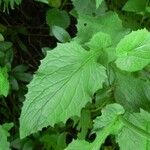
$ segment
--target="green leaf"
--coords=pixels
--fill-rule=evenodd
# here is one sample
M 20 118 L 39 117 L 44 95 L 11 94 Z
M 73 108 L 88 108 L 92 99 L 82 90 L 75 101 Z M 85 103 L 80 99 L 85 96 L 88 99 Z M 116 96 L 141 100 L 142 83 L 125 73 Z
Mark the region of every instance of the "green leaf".
M 2 0 L 0 1 L 0 5 L 1 5 L 3 1 L 3 6 L 2 4 L 3 7 L 3 11 L 5 12 L 6 10 L 9 14 L 9 8 L 14 9 L 15 5 L 17 5 L 21 4 L 22 0 Z
M 61 10 L 54 8 L 53 9 L 49 9 L 47 12 L 46 17 L 46 21 L 47 23 L 50 27 L 55 26 L 59 26 L 63 28 L 67 28 L 68 27 L 70 23 L 70 19 L 66 11 Z
M 80 139 L 85 139 L 90 128 L 91 130 L 92 126 L 92 121 L 91 114 L 90 110 L 86 109 L 82 109 L 81 114 L 81 115 L 78 126 L 78 130 L 82 132 L 79 132 L 78 137 Z M 86 121 L 86 125 L 85 123 Z
M 111 131 L 109 131 L 110 133 L 109 134 L 116 131 L 114 129 L 116 128 L 118 130 L 117 126 L 118 128 L 117 121 L 119 125 L 120 124 L 118 120 L 118 116 L 119 116 L 125 112 L 122 106 L 116 103 L 113 104 L 111 104 L 107 105 L 103 110 L 102 108 L 102 114 L 101 116 L 96 118 L 94 121 L 94 130 L 102 129 L 103 128 L 111 125 L 112 124 L 111 128 L 109 130 Z
M 71 38 L 69 34 L 66 30 L 61 27 L 57 26 L 53 26 L 52 29 L 52 33 L 57 39 L 58 40 L 63 43 L 68 42 L 69 42 Z
M 117 142 L 119 143 L 120 149 L 121 150 L 134 150 L 132 149 L 141 150 L 150 150 L 150 113 L 147 112 L 143 110 L 142 109 L 140 113 L 135 113 L 131 114 L 128 118 L 128 121 L 130 121 L 130 123 L 126 122 L 123 121 L 123 122 L 125 125 L 124 127 L 118 135 L 117 138 Z M 135 126 L 136 124 L 136 128 Z
M 96 0 L 96 8 L 98 8 L 101 4 L 103 1 L 104 0 Z
M 0 125 L 0 136 L 1 134 L 0 139 L 0 150 L 10 150 L 10 145 L 8 141 L 7 142 L 7 137 L 10 136 L 8 132 L 13 126 L 13 124 L 11 123 L 4 123 L 6 124 Z
M 6 67 L 2 68 L 0 66 L 0 95 L 4 95 L 6 97 L 8 95 L 9 89 L 9 84 L 8 77 L 7 68 Z
M 57 8 L 59 8 L 61 4 L 61 0 L 48 0 L 50 6 Z
M 124 106 L 125 109 L 131 111 L 139 111 L 140 108 L 142 108 L 146 110 L 150 111 L 150 98 L 148 94 L 150 89 L 150 83 L 149 81 L 145 81 L 139 78 L 134 77 L 131 73 L 123 72 L 119 72 L 116 70 L 115 72 L 116 76 L 115 89 L 114 94 L 116 101 L 117 102 Z
M 150 50 L 149 52 L 150 46 L 150 33 L 145 29 L 141 29 L 143 30 L 134 31 L 127 35 L 121 40 L 117 46 L 116 50 L 117 56 L 118 57 L 116 61 L 117 67 L 121 69 L 121 70 L 125 70 L 131 72 L 132 72 L 136 71 L 141 70 L 150 63 Z
M 47 0 L 35 0 L 35 1 L 47 4 L 49 4 L 49 1 Z
M 117 14 L 112 12 L 108 12 L 103 15 L 94 17 L 93 16 L 83 15 L 79 15 L 77 27 L 78 29 L 77 38 L 74 39 L 80 43 L 84 43 L 89 41 L 93 35 L 97 33 L 98 32 L 103 32 L 109 34 L 113 40 L 113 45 L 114 45 L 119 42 L 120 38 L 122 38 L 126 33 L 127 35 L 127 30 L 124 29 L 122 25 L 122 23 Z
M 4 38 L 2 34 L 0 32 L 0 42 L 5 40 L 4 39 Z
M 82 140 L 75 140 L 70 144 L 69 145 L 65 150 L 97 150 L 92 148 L 94 148 L 92 143 L 91 145 L 89 142 Z
M 123 10 L 127 11 L 136 12 L 144 12 L 146 8 L 146 5 L 147 1 L 145 0 L 128 0 L 123 8 Z
M 102 116 L 98 117 L 94 120 L 94 130 L 101 130 L 95 133 L 97 134 L 96 138 L 93 143 L 90 143 L 86 141 L 82 140 L 75 140 L 70 144 L 69 145 L 66 150 L 99 150 L 101 145 L 102 145 L 105 140 L 109 134 L 114 134 L 118 132 L 122 127 L 123 124 L 121 122 L 119 118 L 120 115 L 124 114 L 124 110 L 122 106 L 118 104 L 109 104 L 111 105 L 107 105 L 102 111 Z
M 82 14 L 82 13 L 90 15 L 92 14 L 93 11 L 94 13 L 95 7 L 95 3 L 92 2 L 94 1 L 88 0 L 81 0 L 83 1 L 79 0 L 72 0 L 74 6 L 76 11 L 77 11 L 78 14 Z
M 99 32 L 95 34 L 94 35 L 91 39 L 87 44 L 87 46 L 91 49 L 97 50 L 102 48 L 100 47 L 106 48 L 111 45 L 112 41 L 110 35 L 107 34 L 102 32 Z
M 21 139 L 28 135 L 42 129 L 43 127 L 47 127 L 48 125 L 52 125 L 52 126 L 56 123 L 61 121 L 65 122 L 69 117 L 78 115 L 79 117 L 81 109 L 85 106 L 87 102 L 91 101 L 92 96 L 98 89 L 102 88 L 102 85 L 106 78 L 105 68 L 101 65 L 97 63 L 97 59 L 99 55 L 99 51 L 93 51 L 95 50 L 87 51 L 78 44 L 75 41 L 70 43 L 60 44 L 52 51 L 48 51 L 46 58 L 42 61 L 40 66 L 36 74 L 31 82 L 28 86 L 29 91 L 26 96 L 26 100 L 23 106 L 20 121 L 20 133 Z

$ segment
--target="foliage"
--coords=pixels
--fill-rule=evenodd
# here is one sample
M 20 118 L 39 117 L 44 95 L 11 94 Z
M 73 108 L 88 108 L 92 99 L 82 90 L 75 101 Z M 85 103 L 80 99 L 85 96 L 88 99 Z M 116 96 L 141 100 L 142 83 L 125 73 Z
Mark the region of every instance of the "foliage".
M 13 127 L 13 124 L 11 123 L 7 124 L 9 123 L 4 123 L 6 124 L 0 125 L 0 135 L 1 133 L 0 142 L 0 150 L 10 150 L 9 146 L 9 142 L 7 142 L 7 137 L 11 135 L 7 132 Z
M 22 1 L 23 0 L 0 0 L 0 5 L 3 6 L 3 10 L 5 13 L 5 11 L 9 12 L 9 8 L 14 9 L 15 5 L 19 5 Z
M 10 149 L 21 150 L 39 149 L 44 150 L 109 150 L 130 150 L 134 149 L 141 150 L 150 150 L 150 144 L 150 49 L 150 27 L 150 4 L 149 0 L 90 0 L 50 0 L 18 1 L 2 0 L 0 4 L 2 10 L 9 12 L 9 14 L 2 12 L 0 24 L 0 116 L 1 120 L 0 131 L 0 150 Z M 20 7 L 14 10 L 14 6 L 20 4 Z M 5 122 L 14 122 L 9 124 Z M 26 6 L 30 7 L 29 10 Z

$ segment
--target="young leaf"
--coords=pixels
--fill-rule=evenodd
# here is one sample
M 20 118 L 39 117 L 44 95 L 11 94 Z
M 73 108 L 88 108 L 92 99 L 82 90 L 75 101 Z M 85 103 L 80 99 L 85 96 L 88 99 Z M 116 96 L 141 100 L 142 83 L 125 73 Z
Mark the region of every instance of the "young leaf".
M 9 135 L 8 131 L 13 127 L 13 124 L 11 123 L 6 123 L 2 125 L 0 125 L 0 150 L 10 150 L 10 145 L 8 141 L 7 142 L 7 138 Z
M 2 34 L 0 32 L 0 42 L 5 40 L 4 39 L 4 38 Z
M 122 106 L 116 103 L 112 104 L 107 105 L 103 110 L 102 108 L 102 114 L 101 116 L 96 118 L 94 121 L 94 130 L 102 129 L 103 128 L 108 126 L 112 127 L 109 130 L 110 133 L 109 134 L 113 132 L 114 134 L 115 132 L 115 127 L 118 131 L 119 128 L 118 127 L 119 124 L 120 126 L 120 120 L 118 119 L 118 115 L 119 116 L 125 112 Z M 112 126 L 109 125 L 113 124 L 112 125 Z M 118 124 L 117 123 L 118 121 Z
M 70 19 L 66 11 L 61 10 L 54 8 L 53 9 L 49 9 L 47 12 L 46 17 L 46 21 L 47 23 L 50 27 L 55 26 L 59 26 L 63 28 L 67 28 L 68 27 L 70 23 Z
M 116 50 L 117 56 L 118 57 L 116 61 L 117 67 L 121 69 L 121 70 L 125 70 L 131 72 L 132 72 L 136 71 L 141 70 L 147 65 L 150 63 L 150 50 L 149 52 L 150 46 L 150 33 L 145 29 L 141 29 L 143 30 L 134 31 L 128 35 L 126 36 L 121 40 L 117 46 Z
M 80 46 L 80 45 L 75 42 L 60 44 L 52 51 L 48 51 L 46 58 L 42 61 L 38 71 L 31 82 L 28 86 L 29 91 L 26 96 L 26 100 L 23 106 L 20 121 L 20 134 L 21 138 L 22 138 L 32 133 L 36 132 L 49 125 L 53 125 L 58 122 L 62 121 L 65 122 L 70 116 L 80 115 L 80 112 L 87 102 L 91 101 L 92 96 L 98 89 L 102 88 L 102 85 L 106 78 L 105 69 L 103 66 L 97 63 L 97 58 L 99 55 L 99 51 L 93 51 L 95 50 L 87 51 Z
M 7 68 L 5 67 L 6 68 L 1 68 L 0 66 L 0 95 L 4 95 L 6 97 L 8 95 L 9 89 L 9 84 L 8 77 Z
M 69 42 L 71 38 L 69 34 L 66 30 L 61 27 L 57 26 L 52 26 L 52 33 L 57 39 L 58 40 L 63 43 L 68 42 Z
M 86 45 L 91 49 L 97 50 L 102 48 L 100 47 L 106 48 L 111 45 L 112 41 L 110 35 L 107 34 L 102 32 L 97 32 Z
M 120 148 L 120 150 L 134 150 L 132 149 L 141 150 L 150 150 L 150 117 L 150 113 L 147 112 L 143 110 L 142 109 L 140 113 L 135 113 L 130 115 L 128 119 L 129 122 L 130 120 L 130 123 L 125 121 L 122 122 L 126 125 L 125 126 L 119 134 L 118 133 L 117 140 L 118 141 Z

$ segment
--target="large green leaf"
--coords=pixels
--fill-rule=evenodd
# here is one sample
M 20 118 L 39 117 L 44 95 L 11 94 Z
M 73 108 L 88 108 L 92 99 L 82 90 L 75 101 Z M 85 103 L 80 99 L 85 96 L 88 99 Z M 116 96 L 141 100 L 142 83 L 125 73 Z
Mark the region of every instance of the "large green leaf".
M 128 121 L 131 123 L 126 123 L 126 122 L 124 123 L 128 125 L 127 126 L 125 125 L 121 132 L 118 134 L 117 139 L 118 142 L 120 147 L 120 150 L 134 150 L 132 149 L 141 150 L 150 150 L 150 113 L 147 112 L 143 110 L 142 109 L 140 113 L 136 113 L 132 114 L 128 117 Z M 136 124 L 136 128 L 135 126 Z
M 6 124 L 0 125 L 0 150 L 10 150 L 10 145 L 8 141 L 7 142 L 7 138 L 9 135 L 8 131 L 12 128 L 13 124 L 11 123 L 7 124 L 9 123 L 4 123 Z
M 0 95 L 4 95 L 6 97 L 8 95 L 9 89 L 9 84 L 8 77 L 7 68 L 6 67 L 2 68 L 0 66 Z
M 57 122 L 63 121 L 64 122 L 70 117 L 76 115 L 80 115 L 81 108 L 83 108 L 88 101 L 91 101 L 92 96 L 98 89 L 102 88 L 102 83 L 106 80 L 105 68 L 101 65 L 97 63 L 97 59 L 101 50 L 93 50 L 87 51 L 80 46 L 80 45 L 75 42 L 70 42 L 72 43 L 59 44 L 53 51 L 49 51 L 45 59 L 41 61 L 41 65 L 38 70 L 32 81 L 28 86 L 28 92 L 26 96 L 26 100 L 23 106 L 20 121 L 20 134 L 21 138 L 22 138 L 32 133 L 36 132 L 49 125 L 53 125 Z
M 134 31 L 128 35 L 123 38 L 119 43 L 116 48 L 117 56 L 118 57 L 116 63 L 118 67 L 122 70 L 126 70 L 127 71 L 132 72 L 136 71 L 141 70 L 147 65 L 150 63 L 150 33 L 145 29 L 141 29 L 143 30 Z

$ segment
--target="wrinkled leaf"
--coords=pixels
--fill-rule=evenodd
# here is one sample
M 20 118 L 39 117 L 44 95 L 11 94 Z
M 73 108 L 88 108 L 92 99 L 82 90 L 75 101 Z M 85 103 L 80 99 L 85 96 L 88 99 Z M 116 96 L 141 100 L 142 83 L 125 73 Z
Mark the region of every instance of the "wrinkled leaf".
M 97 63 L 97 58 L 99 54 L 99 51 L 93 51 L 95 50 L 87 51 L 78 44 L 75 41 L 70 43 L 63 44 L 59 44 L 53 51 L 48 51 L 46 58 L 42 61 L 38 71 L 31 82 L 28 86 L 29 91 L 26 96 L 26 100 L 22 109 L 20 121 L 20 134 L 21 138 L 22 138 L 32 133 L 36 132 L 49 125 L 53 125 L 58 122 L 62 121 L 65 122 L 69 117 L 77 115 L 79 116 L 81 110 L 87 102 L 91 101 L 92 96 L 98 89 L 102 88 L 102 85 L 106 78 L 105 69 L 103 66 Z

